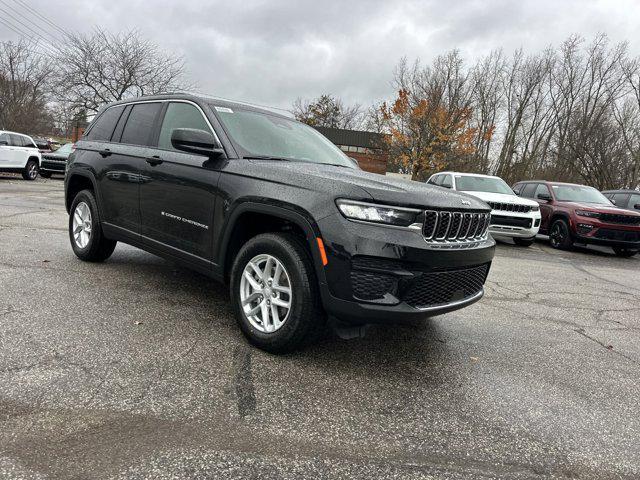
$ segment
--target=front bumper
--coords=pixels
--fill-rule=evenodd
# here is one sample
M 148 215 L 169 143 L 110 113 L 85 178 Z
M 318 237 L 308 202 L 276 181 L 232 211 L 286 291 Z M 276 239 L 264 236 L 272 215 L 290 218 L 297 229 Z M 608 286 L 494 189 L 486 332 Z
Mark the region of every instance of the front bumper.
M 496 210 L 492 211 L 491 224 L 488 231 L 494 236 L 516 238 L 534 238 L 538 233 L 540 226 L 541 219 L 540 212 L 520 213 L 505 212 Z
M 328 314 L 350 323 L 375 323 L 419 320 L 458 309 L 478 301 L 484 294 L 483 286 L 495 251 L 495 242 L 490 236 L 470 246 L 456 246 L 448 248 L 433 248 L 425 241 L 421 231 L 373 225 L 348 221 L 338 213 L 322 219 L 318 224 L 324 240 L 328 262 L 324 269 L 325 283 L 321 284 L 321 294 L 324 307 Z
M 634 249 L 640 249 L 640 226 L 620 224 L 608 223 L 603 222 L 598 219 L 587 218 L 578 216 L 571 220 L 572 231 L 574 239 L 574 243 L 588 244 L 619 248 Z
M 55 160 L 51 159 L 43 158 L 40 164 L 40 170 L 47 172 L 64 174 L 66 167 L 66 160 Z

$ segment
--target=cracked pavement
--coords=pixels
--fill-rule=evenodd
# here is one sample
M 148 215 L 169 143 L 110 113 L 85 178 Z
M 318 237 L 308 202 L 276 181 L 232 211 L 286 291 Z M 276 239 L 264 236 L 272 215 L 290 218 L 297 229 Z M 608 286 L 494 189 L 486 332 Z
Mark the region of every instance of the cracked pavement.
M 553 250 L 542 240 L 527 249 L 499 243 L 483 300 L 472 306 L 419 324 L 371 328 L 364 339 L 341 341 L 330 335 L 315 347 L 294 355 L 276 357 L 248 347 L 234 323 L 226 289 L 208 278 L 121 243 L 105 264 L 85 264 L 75 258 L 69 245 L 61 179 L 23 181 L 15 176 L 0 174 L 0 479 L 161 478 L 585 478 L 640 478 L 640 258 L 618 259 L 605 249 Z

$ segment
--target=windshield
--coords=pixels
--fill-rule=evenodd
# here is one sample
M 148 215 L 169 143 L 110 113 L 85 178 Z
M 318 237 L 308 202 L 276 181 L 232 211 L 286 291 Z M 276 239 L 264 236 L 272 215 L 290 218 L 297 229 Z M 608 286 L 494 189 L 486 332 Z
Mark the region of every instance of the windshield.
M 455 176 L 456 182 L 456 189 L 459 191 L 469 191 L 484 192 L 514 195 L 512 190 L 502 179 L 493 177 L 467 176 L 457 175 Z
M 68 143 L 66 144 L 65 144 L 56 150 L 55 153 L 65 154 L 69 154 L 73 151 L 72 150 L 73 143 Z
M 288 160 L 337 165 L 351 168 L 355 168 L 354 162 L 349 159 L 341 150 L 313 128 L 298 122 L 277 116 L 252 111 L 213 106 L 228 134 L 241 149 L 243 157 L 270 157 Z
M 611 205 L 611 202 L 595 188 L 586 186 L 568 185 L 551 185 L 556 198 L 559 201 L 579 202 Z

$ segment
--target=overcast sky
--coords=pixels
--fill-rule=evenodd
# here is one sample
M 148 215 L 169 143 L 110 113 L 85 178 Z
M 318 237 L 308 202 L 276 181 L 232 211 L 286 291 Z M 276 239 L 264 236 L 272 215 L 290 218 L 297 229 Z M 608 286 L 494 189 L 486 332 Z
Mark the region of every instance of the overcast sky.
M 502 47 L 508 53 L 521 46 L 528 52 L 538 51 L 550 44 L 557 45 L 574 32 L 589 38 L 602 31 L 614 41 L 628 40 L 633 53 L 639 52 L 640 1 L 636 0 L 511 0 L 379 1 L 353 0 L 342 2 L 325 0 L 319 1 L 242 0 L 234 1 L 187 0 L 175 1 L 121 0 L 0 0 L 0 9 L 11 9 L 30 24 L 38 21 L 20 3 L 26 3 L 68 31 L 87 31 L 95 25 L 114 31 L 136 28 L 162 48 L 184 57 L 189 75 L 201 91 L 228 98 L 287 108 L 296 97 L 310 98 L 326 92 L 336 94 L 348 102 L 367 104 L 392 96 L 390 84 L 393 67 L 402 56 L 427 62 L 440 53 L 457 47 L 470 62 L 493 49 Z M 17 35 L 0 22 L 0 40 L 17 39 Z

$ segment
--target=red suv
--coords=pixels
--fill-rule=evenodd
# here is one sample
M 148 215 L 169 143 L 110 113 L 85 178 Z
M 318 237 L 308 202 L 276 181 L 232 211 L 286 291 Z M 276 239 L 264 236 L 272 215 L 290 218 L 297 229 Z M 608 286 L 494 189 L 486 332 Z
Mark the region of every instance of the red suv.
M 617 256 L 630 257 L 640 251 L 640 213 L 618 208 L 595 188 L 582 185 L 542 181 L 524 181 L 514 184 L 513 189 L 517 195 L 535 200 L 540 204 L 541 218 L 540 233 L 549 236 L 551 246 L 555 248 L 570 248 L 574 243 L 602 245 L 612 247 Z

